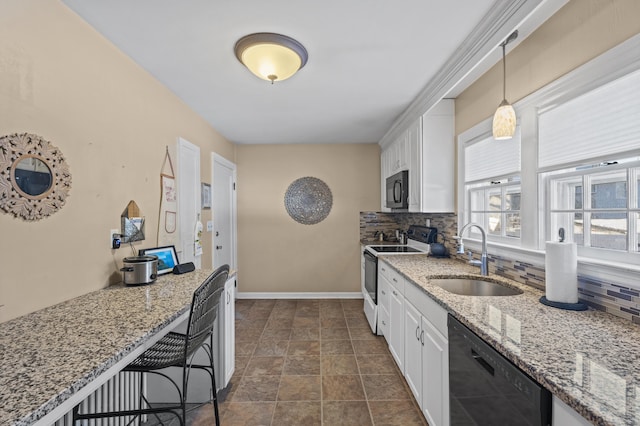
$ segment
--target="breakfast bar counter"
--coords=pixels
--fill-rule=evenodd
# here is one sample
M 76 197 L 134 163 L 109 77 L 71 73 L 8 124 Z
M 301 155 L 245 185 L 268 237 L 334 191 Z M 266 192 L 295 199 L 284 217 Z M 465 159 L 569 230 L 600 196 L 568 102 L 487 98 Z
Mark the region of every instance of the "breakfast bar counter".
M 0 324 L 0 425 L 52 424 L 178 324 L 188 317 L 193 291 L 214 271 L 210 270 L 197 270 L 191 273 L 179 275 L 168 274 L 160 277 L 150 285 L 132 287 L 120 285 L 108 287 Z

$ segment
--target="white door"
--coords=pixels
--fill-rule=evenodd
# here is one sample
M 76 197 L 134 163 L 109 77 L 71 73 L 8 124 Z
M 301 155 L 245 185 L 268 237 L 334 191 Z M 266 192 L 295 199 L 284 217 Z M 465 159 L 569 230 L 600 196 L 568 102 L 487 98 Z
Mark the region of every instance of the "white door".
M 235 190 L 236 172 L 236 165 L 213 152 L 212 157 L 212 207 L 213 235 L 212 242 L 213 246 L 212 255 L 213 256 L 212 263 L 214 269 L 227 263 L 231 269 L 236 269 L 236 194 Z
M 200 148 L 197 146 L 179 137 L 177 146 L 178 168 L 177 174 L 178 194 L 178 211 L 180 231 L 180 247 L 176 247 L 180 263 L 193 262 L 197 268 L 201 268 L 201 256 L 195 256 L 195 229 L 196 221 L 198 221 L 201 209 L 200 188 Z

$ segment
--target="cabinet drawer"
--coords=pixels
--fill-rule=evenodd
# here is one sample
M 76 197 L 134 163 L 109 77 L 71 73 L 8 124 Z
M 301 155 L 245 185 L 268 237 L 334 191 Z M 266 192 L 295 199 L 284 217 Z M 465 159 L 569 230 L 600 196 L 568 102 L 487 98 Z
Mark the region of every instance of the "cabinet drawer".
M 396 271 L 390 267 L 387 263 L 383 262 L 379 262 L 378 267 L 379 274 L 386 278 L 388 282 L 393 288 L 388 289 L 393 292 L 394 288 L 399 295 L 404 295 L 405 279 Z
M 378 311 L 378 328 L 384 336 L 388 344 L 389 340 L 389 314 L 388 309 L 384 306 L 380 305 Z
M 388 313 L 389 309 L 389 300 L 390 288 L 387 279 L 382 275 L 378 277 L 378 305 L 385 308 Z
M 447 325 L 447 311 L 427 295 L 416 284 L 408 283 L 405 287 L 405 296 L 417 309 L 434 327 L 446 339 L 448 338 Z

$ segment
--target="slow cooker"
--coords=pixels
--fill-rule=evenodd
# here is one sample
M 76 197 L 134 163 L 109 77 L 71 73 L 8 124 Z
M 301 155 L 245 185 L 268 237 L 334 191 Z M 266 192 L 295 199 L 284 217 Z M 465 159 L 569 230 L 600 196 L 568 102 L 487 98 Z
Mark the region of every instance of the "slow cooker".
M 126 285 L 141 285 L 153 283 L 157 279 L 158 257 L 154 255 L 141 255 L 139 256 L 127 257 L 123 259 L 123 267 L 119 270 L 123 272 L 123 283 Z

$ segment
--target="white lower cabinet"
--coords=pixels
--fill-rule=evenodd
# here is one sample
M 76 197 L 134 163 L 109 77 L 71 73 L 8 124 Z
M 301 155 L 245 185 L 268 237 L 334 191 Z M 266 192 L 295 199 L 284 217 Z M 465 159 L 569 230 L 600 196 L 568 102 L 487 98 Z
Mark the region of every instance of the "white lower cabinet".
M 448 341 L 422 314 L 422 313 L 406 299 L 405 304 L 405 378 L 417 401 L 429 425 L 437 426 L 449 424 L 448 398 Z
M 449 425 L 449 400 L 448 377 L 448 340 L 443 336 L 434 328 L 432 324 L 423 317 L 422 322 L 421 342 L 422 346 L 422 394 L 421 399 L 418 399 L 423 413 L 429 424 L 434 426 L 441 425 Z
M 573 426 L 586 426 L 592 424 L 583 417 L 572 408 L 566 404 L 554 395 L 552 401 L 552 425 Z
M 400 370 L 404 372 L 405 367 L 404 352 L 404 297 L 400 290 L 390 284 L 389 307 L 389 335 L 388 341 L 390 351 Z
M 235 368 L 235 290 L 236 278 L 232 277 L 225 284 L 224 292 L 221 298 L 221 304 L 222 308 L 220 326 L 220 335 L 219 333 L 220 344 L 223 349 L 223 358 L 220 364 L 223 370 L 221 375 L 222 383 L 216 383 L 217 387 L 222 388 L 227 386 L 233 375 Z

